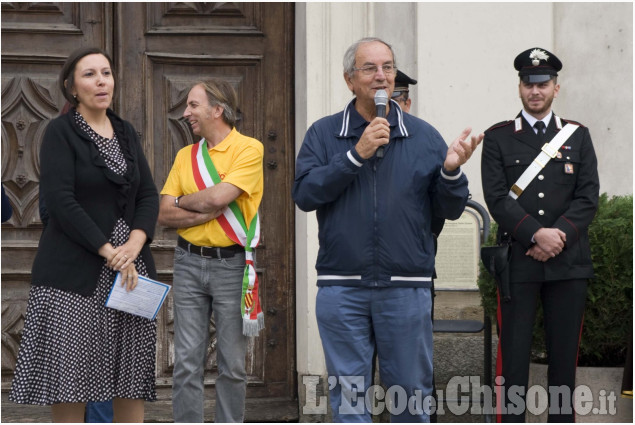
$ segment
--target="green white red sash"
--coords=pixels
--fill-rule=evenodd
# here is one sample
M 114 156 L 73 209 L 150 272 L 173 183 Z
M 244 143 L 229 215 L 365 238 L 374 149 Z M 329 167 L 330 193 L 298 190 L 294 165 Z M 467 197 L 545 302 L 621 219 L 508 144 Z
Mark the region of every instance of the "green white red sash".
M 258 212 L 247 227 L 243 214 L 236 202 L 232 201 L 217 220 L 226 234 L 231 240 L 245 248 L 246 265 L 243 277 L 242 288 L 241 313 L 243 318 L 243 334 L 247 336 L 257 336 L 260 330 L 264 328 L 264 317 L 260 304 L 258 291 L 259 287 L 258 277 L 254 267 L 253 252 L 260 240 L 260 225 Z M 210 157 L 205 139 L 193 146 L 191 156 L 194 179 L 199 191 L 221 182 L 220 177 Z

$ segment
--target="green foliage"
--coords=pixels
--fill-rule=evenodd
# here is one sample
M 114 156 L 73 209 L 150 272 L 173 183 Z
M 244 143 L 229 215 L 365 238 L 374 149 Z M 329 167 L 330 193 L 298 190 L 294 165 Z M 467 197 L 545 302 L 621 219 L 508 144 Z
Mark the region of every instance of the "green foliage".
M 595 274 L 595 278 L 589 286 L 580 351 L 580 364 L 597 365 L 619 365 L 624 361 L 632 329 L 633 279 L 633 195 L 609 198 L 604 193 L 600 198 L 598 212 L 589 229 L 589 235 Z
M 633 262 L 633 195 L 610 197 L 606 194 L 601 194 L 599 202 L 598 211 L 589 228 L 592 260 L 596 277 L 589 284 L 578 364 L 582 366 L 619 366 L 624 362 L 632 328 Z M 497 305 L 495 282 L 482 265 L 478 284 L 482 298 L 482 306 L 495 322 Z M 545 359 L 544 332 L 542 310 L 539 309 L 534 329 L 534 337 L 532 355 L 536 360 Z M 490 236 L 485 245 L 495 245 L 496 223 L 492 223 Z

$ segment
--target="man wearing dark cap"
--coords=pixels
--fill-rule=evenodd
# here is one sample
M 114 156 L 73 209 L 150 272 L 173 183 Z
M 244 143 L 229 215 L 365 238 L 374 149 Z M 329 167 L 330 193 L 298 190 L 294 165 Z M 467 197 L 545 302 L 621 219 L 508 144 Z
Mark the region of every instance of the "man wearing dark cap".
M 497 397 L 497 418 L 505 422 L 523 422 L 525 418 L 525 403 L 533 326 L 538 298 L 543 302 L 548 362 L 549 422 L 574 422 L 573 399 L 577 354 L 588 282 L 594 276 L 587 229 L 597 210 L 599 187 L 596 157 L 588 129 L 578 123 L 561 118 L 552 112 L 551 105 L 561 89 L 556 78 L 563 65 L 554 54 L 540 48 L 532 48 L 518 55 L 513 64 L 520 78 L 518 91 L 524 108 L 515 119 L 497 124 L 485 132 L 481 171 L 484 194 L 489 211 L 499 226 L 498 238 L 501 243 L 511 243 L 509 297 L 503 297 L 499 290 L 499 347 L 497 359 L 497 374 L 505 379 L 500 383 L 504 389 Z
M 404 112 L 409 113 L 411 105 L 411 100 L 409 97 L 409 85 L 416 85 L 418 81 L 411 78 L 400 70 L 398 70 L 395 79 L 395 87 L 393 92 L 391 98 L 396 101 Z

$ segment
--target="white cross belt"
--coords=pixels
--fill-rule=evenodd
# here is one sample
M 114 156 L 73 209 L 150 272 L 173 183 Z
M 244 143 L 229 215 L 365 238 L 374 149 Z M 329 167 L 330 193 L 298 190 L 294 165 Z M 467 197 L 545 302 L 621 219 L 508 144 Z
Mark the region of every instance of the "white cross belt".
M 574 124 L 569 123 L 563 127 L 555 137 L 548 143 L 543 146 L 540 153 L 527 168 L 516 182 L 511 188 L 508 194 L 511 197 L 515 200 L 521 195 L 526 188 L 548 163 L 551 159 L 556 157 L 560 148 L 579 126 Z

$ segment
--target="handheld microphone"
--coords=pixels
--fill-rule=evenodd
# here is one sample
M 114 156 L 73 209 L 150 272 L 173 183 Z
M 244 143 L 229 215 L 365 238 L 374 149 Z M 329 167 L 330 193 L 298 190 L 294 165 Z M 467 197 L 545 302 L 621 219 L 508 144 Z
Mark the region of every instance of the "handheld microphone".
M 386 107 L 388 100 L 388 96 L 385 90 L 378 90 L 374 96 L 374 100 L 376 107 L 376 113 L 377 117 L 386 118 Z M 376 155 L 379 159 L 384 157 L 384 146 L 380 146 L 376 151 Z

